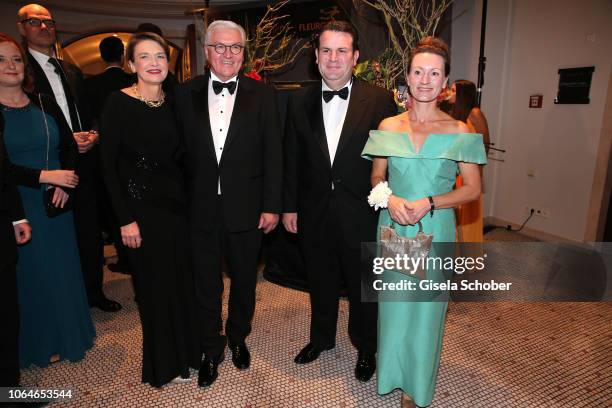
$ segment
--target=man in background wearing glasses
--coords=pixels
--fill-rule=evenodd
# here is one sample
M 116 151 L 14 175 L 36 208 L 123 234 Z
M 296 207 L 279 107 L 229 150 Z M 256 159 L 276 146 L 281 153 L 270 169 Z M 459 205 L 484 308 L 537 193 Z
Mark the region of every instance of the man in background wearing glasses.
M 115 312 L 121 309 L 121 305 L 114 301 L 107 299 L 102 290 L 103 276 L 103 244 L 98 215 L 96 185 L 99 184 L 98 155 L 97 145 L 98 133 L 89 129 L 89 117 L 83 96 L 83 77 L 81 71 L 75 66 L 56 57 L 54 50 L 56 39 L 56 23 L 47 9 L 37 4 L 30 4 L 21 8 L 18 13 L 18 29 L 26 44 L 28 61 L 34 81 L 34 92 L 46 94 L 54 97 L 72 130 L 79 149 L 79 164 L 77 171 L 79 178 L 79 185 L 74 192 L 73 203 L 75 227 L 84 282 L 90 306 L 109 312 Z
M 206 35 L 205 53 L 210 67 L 209 72 L 179 87 L 176 92 L 176 111 L 186 151 L 187 183 L 190 200 L 190 220 L 196 293 L 203 354 L 199 375 L 199 386 L 210 386 L 218 376 L 217 366 L 223 359 L 227 339 L 235 367 L 242 370 L 250 367 L 250 355 L 245 340 L 251 330 L 251 323 L 255 307 L 255 294 L 259 253 L 263 234 L 272 231 L 277 225 L 281 208 L 282 161 L 281 133 L 275 95 L 272 89 L 240 73 L 244 58 L 246 36 L 243 28 L 233 22 L 218 20 L 209 25 Z M 229 298 L 228 319 L 222 336 L 222 295 L 223 291 L 222 258 L 227 259 L 228 271 L 231 282 Z

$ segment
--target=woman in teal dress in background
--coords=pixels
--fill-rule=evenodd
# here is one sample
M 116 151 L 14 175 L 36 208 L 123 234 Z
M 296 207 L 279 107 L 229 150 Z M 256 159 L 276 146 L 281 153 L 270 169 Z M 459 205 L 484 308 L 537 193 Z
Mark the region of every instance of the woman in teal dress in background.
M 436 98 L 447 83 L 450 66 L 448 46 L 437 38 L 427 37 L 411 53 L 410 70 L 406 78 L 412 100 L 412 107 L 409 111 L 382 121 L 378 130 L 372 131 L 363 152 L 364 157 L 373 159 L 372 186 L 387 180 L 392 193 L 388 198 L 388 208 L 380 213 L 379 225 L 389 225 L 393 220 L 397 234 L 407 237 L 414 237 L 418 231 L 417 222 L 421 221 L 424 231 L 433 235 L 434 242 L 455 242 L 455 226 L 454 207 L 477 199 L 480 194 L 480 177 L 478 165 L 487 162 L 481 135 L 470 133 L 465 124 L 452 118 L 438 109 Z M 378 353 L 378 393 L 385 394 L 399 388 L 403 391 L 401 407 L 427 406 L 432 402 L 441 352 L 447 302 L 440 298 L 427 301 L 411 299 L 412 293 L 403 301 L 379 301 Z M 419 278 L 385 270 L 384 279 L 394 281 Z M 465 184 L 453 190 L 457 173 L 461 174 Z M 437 271 L 427 271 L 428 280 Z
M 10 162 L 10 173 L 19 189 L 26 216 L 33 230 L 31 242 L 19 247 L 19 258 L 17 266 L 17 281 L 20 318 L 19 349 L 20 366 L 25 369 L 32 364 L 42 367 L 48 365 L 52 357 L 77 361 L 83 358 L 86 351 L 92 347 L 95 334 L 83 283 L 71 210 L 50 219 L 46 214 L 43 202 L 43 191 L 47 185 L 57 186 L 53 201 L 56 206 L 64 206 L 69 193 L 79 182 L 74 170 L 78 153 L 74 139 L 59 107 L 52 98 L 45 95 L 27 95 L 24 90 L 30 80 L 25 74 L 25 55 L 16 41 L 0 32 L 0 112 L 3 116 L 5 124 L 4 138 Z M 49 145 L 47 170 L 47 142 Z

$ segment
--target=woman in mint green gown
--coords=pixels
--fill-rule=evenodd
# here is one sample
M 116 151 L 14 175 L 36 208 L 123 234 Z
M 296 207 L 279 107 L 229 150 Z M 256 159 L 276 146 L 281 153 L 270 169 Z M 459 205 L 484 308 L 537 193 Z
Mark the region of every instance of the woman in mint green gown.
M 409 111 L 383 121 L 377 130 L 372 131 L 363 152 L 364 157 L 374 160 L 371 185 L 387 180 L 392 193 L 388 200 L 388 208 L 381 211 L 379 225 L 389 225 L 393 220 L 397 234 L 414 238 L 419 228 L 415 225 L 420 220 L 425 232 L 433 235 L 434 242 L 455 242 L 455 228 L 454 207 L 478 198 L 480 194 L 480 178 L 478 165 L 487 162 L 481 135 L 470 133 L 466 125 L 438 110 L 436 98 L 446 84 L 450 65 L 447 46 L 440 40 L 430 37 L 425 39 L 412 51 L 410 70 L 407 79 L 413 104 Z M 399 388 L 403 391 L 402 407 L 428 406 L 433 399 L 443 337 L 447 301 L 438 299 L 427 301 L 409 299 L 417 294 L 406 293 L 409 298 L 402 301 L 380 301 L 378 331 L 378 393 L 385 394 Z M 386 270 L 383 279 L 390 280 L 411 279 L 418 282 L 418 278 Z M 466 184 L 454 190 L 455 178 L 460 172 Z M 428 279 L 436 274 L 440 275 L 439 271 L 427 271 Z

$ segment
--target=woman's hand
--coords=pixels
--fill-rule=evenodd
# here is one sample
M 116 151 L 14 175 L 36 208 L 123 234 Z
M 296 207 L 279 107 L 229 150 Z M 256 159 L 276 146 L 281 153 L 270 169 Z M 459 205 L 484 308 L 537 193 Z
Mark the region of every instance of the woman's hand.
M 78 184 L 79 179 L 73 170 L 42 170 L 39 178 L 39 182 L 45 184 L 51 184 L 57 186 L 69 188 L 75 188 Z
M 132 222 L 132 223 L 125 225 L 120 228 L 122 240 L 124 245 L 130 248 L 135 249 L 140 247 L 142 242 L 142 238 L 141 237 L 139 228 L 137 222 Z
M 388 206 L 387 206 L 391 219 L 397 223 L 403 225 L 407 225 L 412 223 L 411 221 L 412 219 L 410 213 L 407 208 L 408 201 L 400 197 L 390 195 L 388 199 Z
M 68 200 L 69 198 L 69 194 L 67 193 L 59 187 L 56 187 L 54 193 L 52 200 L 53 206 L 63 208 Z
M 415 201 L 406 202 L 406 209 L 409 215 L 410 219 L 410 224 L 415 224 L 427 214 L 430 210 L 431 206 L 428 198 L 423 198 Z
M 296 213 L 284 213 L 282 216 L 282 221 L 285 228 L 288 232 L 296 234 L 298 232 L 297 229 L 297 222 L 298 214 Z

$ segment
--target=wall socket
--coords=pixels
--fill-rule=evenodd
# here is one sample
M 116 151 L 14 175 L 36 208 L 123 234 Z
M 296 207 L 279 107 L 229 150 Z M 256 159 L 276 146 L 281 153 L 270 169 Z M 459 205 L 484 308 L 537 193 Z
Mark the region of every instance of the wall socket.
M 530 214 L 532 209 L 534 210 L 534 216 L 538 216 L 544 218 L 549 218 L 551 213 L 547 210 L 539 207 L 529 206 L 525 206 L 524 209 L 525 214 L 528 215 Z

